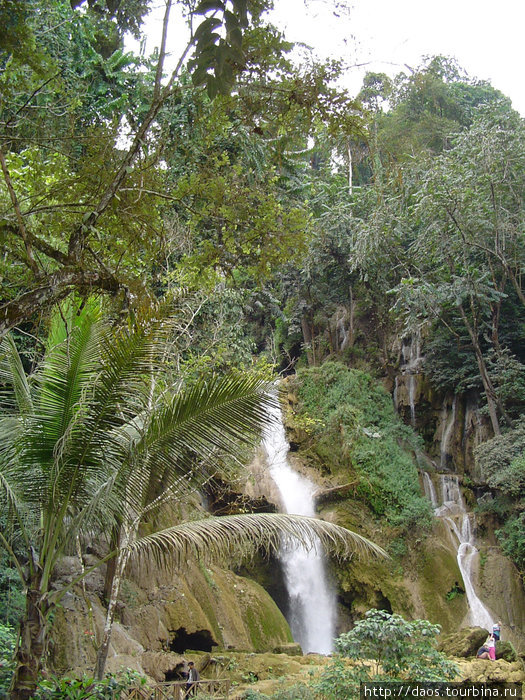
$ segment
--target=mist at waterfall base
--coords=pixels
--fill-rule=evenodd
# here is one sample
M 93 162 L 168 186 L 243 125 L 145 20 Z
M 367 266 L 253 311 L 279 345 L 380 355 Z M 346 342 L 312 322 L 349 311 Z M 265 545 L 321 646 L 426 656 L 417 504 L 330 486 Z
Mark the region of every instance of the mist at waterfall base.
M 330 654 L 333 650 L 336 617 L 335 594 L 328 582 L 322 548 L 319 541 L 312 547 L 306 548 L 297 541 L 283 540 L 278 556 L 282 567 L 289 601 L 288 605 L 287 618 L 294 640 L 299 643 L 304 653 L 314 652 L 322 654 Z M 276 408 L 272 411 L 274 420 L 270 428 L 266 432 L 263 444 L 266 453 L 270 474 L 278 489 L 286 513 L 315 517 L 314 493 L 317 487 L 310 480 L 294 471 L 288 462 L 289 444 L 287 440 L 280 410 Z

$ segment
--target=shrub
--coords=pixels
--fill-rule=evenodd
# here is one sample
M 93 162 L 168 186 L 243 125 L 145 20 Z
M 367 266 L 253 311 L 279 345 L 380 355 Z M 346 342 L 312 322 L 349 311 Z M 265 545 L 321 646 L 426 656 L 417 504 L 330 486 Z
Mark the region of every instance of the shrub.
M 512 518 L 505 523 L 504 527 L 495 532 L 501 545 L 504 553 L 513 560 L 522 573 L 525 572 L 525 513 L 523 512 Z
M 134 671 L 127 671 L 119 677 L 109 676 L 101 681 L 97 681 L 87 676 L 77 679 L 52 677 L 40 681 L 32 700 L 89 700 L 112 700 L 119 697 L 121 691 L 137 685 L 144 685 L 147 680 Z
M 13 627 L 6 625 L 0 623 L 0 698 L 7 697 L 7 693 L 15 666 L 13 658 L 16 641 L 16 633 Z
M 478 467 L 490 487 L 497 490 L 493 501 L 479 505 L 479 510 L 488 510 L 495 513 L 504 525 L 496 532 L 503 551 L 517 565 L 521 572 L 525 572 L 525 514 L 522 509 L 525 496 L 525 418 L 521 418 L 511 430 L 486 442 L 476 448 L 475 455 Z
M 369 674 L 373 670 L 374 676 L 392 680 L 425 681 L 448 681 L 457 674 L 457 667 L 446 659 L 444 654 L 436 650 L 436 639 L 441 627 L 421 619 L 406 621 L 399 615 L 380 610 L 372 609 L 367 612 L 364 619 L 359 621 L 351 631 L 340 636 L 336 641 L 336 649 L 342 655 L 360 662 Z M 373 661 L 373 666 L 363 665 L 363 661 Z
M 374 609 L 367 612 L 365 618 L 359 621 L 351 631 L 340 636 L 335 643 L 336 649 L 340 656 L 326 669 L 316 687 L 319 693 L 328 700 L 342 700 L 352 696 L 359 696 L 359 685 L 364 682 L 381 682 L 404 681 L 418 682 L 445 681 L 453 679 L 458 674 L 458 668 L 436 649 L 436 638 L 441 628 L 425 620 L 406 621 L 401 616 Z M 356 663 L 352 666 L 346 665 L 343 660 L 344 656 Z
M 264 694 L 252 689 L 248 689 L 244 695 L 244 700 L 315 700 L 316 694 L 313 688 L 303 683 L 297 683 L 291 686 L 280 688 L 270 695 Z
M 513 461 L 521 457 L 525 452 L 525 417 L 517 421 L 514 428 L 479 445 L 474 451 L 477 466 L 481 473 L 482 477 L 490 484 L 490 480 L 509 467 Z M 498 489 L 506 486 L 499 480 Z

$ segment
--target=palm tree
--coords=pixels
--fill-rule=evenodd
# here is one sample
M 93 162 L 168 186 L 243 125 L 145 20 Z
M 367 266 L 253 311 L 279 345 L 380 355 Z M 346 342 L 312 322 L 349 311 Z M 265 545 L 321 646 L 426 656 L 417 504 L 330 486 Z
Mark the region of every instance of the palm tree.
M 292 516 L 258 515 L 215 518 L 179 525 L 145 537 L 138 537 L 139 522 L 170 499 L 182 499 L 213 475 L 215 453 L 237 454 L 240 443 L 254 441 L 267 421 L 269 405 L 277 400 L 267 382 L 256 376 L 236 374 L 200 381 L 183 391 L 174 392 L 166 381 L 166 342 L 171 330 L 169 322 L 159 320 L 141 321 L 117 329 L 88 309 L 68 324 L 56 323 L 46 353 L 35 373 L 27 377 L 12 338 L 6 337 L 0 347 L 0 499 L 9 517 L 10 528 L 0 534 L 0 542 L 11 557 L 26 591 L 26 611 L 20 627 L 16 669 L 11 694 L 14 699 L 30 698 L 45 664 L 52 613 L 67 591 L 92 570 L 84 569 L 77 579 L 60 587 L 52 586 L 55 567 L 64 554 L 80 550 L 83 542 L 105 536 L 110 544 L 109 551 L 96 565 L 114 559 L 106 624 L 97 662 L 97 675 L 103 674 L 120 580 L 129 557 L 149 553 L 159 556 L 169 551 L 171 557 L 222 553 L 242 544 L 276 545 L 284 533 L 311 543 L 319 536 L 323 544 L 345 556 L 359 546 L 380 554 L 380 548 L 348 531 L 320 521 Z

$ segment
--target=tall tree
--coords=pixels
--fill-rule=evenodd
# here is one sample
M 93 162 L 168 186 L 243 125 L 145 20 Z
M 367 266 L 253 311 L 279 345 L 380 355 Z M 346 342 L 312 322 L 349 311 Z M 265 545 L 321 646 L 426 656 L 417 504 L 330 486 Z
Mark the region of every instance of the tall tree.
M 160 161 L 160 150 L 156 147 L 155 132 L 159 112 L 168 100 L 185 89 L 177 82 L 183 67 L 190 71 L 194 83 L 206 89 L 210 98 L 230 89 L 243 63 L 243 33 L 252 19 L 258 17 L 267 4 L 262 0 L 238 0 L 223 2 L 182 3 L 191 16 L 186 45 L 181 48 L 179 60 L 169 76 L 164 76 L 171 0 L 167 1 L 160 47 L 147 77 L 132 71 L 130 59 L 118 48 L 107 58 L 99 50 L 100 29 L 90 13 L 75 12 L 64 0 L 56 0 L 45 14 L 36 2 L 30 5 L 27 20 L 37 43 L 42 44 L 45 61 L 37 71 L 7 45 L 1 58 L 5 67 L 0 88 L 3 97 L 0 116 L 0 162 L 2 173 L 3 230 L 5 295 L 0 306 L 0 334 L 76 290 L 98 289 L 111 294 L 128 293 L 133 281 L 143 277 L 138 261 L 151 241 L 157 218 L 157 203 L 163 201 L 162 178 L 155 166 Z M 136 103 L 128 96 L 136 89 Z
M 481 111 L 470 129 L 456 139 L 449 151 L 419 167 L 413 182 L 410 209 L 415 224 L 413 241 L 407 251 L 414 267 L 413 278 L 398 286 L 400 304 L 416 316 L 439 319 L 454 327 L 456 317 L 467 333 L 480 375 L 494 434 L 500 434 L 500 416 L 507 418 L 505 407 L 495 385 L 488 362 L 489 349 L 502 359 L 505 349 L 500 332 L 503 305 L 508 296 L 523 300 L 521 272 L 524 263 L 522 230 L 524 181 L 523 176 L 525 133 L 522 120 L 505 105 Z

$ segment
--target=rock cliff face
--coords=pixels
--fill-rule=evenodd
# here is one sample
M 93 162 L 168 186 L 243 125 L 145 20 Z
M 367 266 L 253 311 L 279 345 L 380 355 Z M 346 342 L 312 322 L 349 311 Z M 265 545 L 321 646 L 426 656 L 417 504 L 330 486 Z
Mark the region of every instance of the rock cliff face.
M 184 663 L 183 653 L 187 650 L 211 651 L 217 649 L 231 649 L 253 652 L 271 651 L 275 647 L 292 643 L 292 639 L 288 624 L 272 599 L 259 584 L 217 567 L 207 569 L 195 563 L 189 563 L 184 571 L 169 572 L 152 565 L 147 568 L 134 567 L 124 581 L 120 598 L 118 619 L 114 627 L 107 668 L 110 672 L 122 667 L 134 669 L 158 681 L 176 678 Z M 67 596 L 57 614 L 54 627 L 53 664 L 58 672 L 92 670 L 95 662 L 97 640 L 101 635 L 105 612 L 100 599 L 104 574 L 102 570 L 87 578 L 85 594 L 79 589 Z M 59 575 L 64 580 L 71 579 L 78 569 L 78 562 L 73 558 L 63 561 Z
M 398 413 L 422 435 L 425 445 L 425 455 L 418 455 L 420 468 L 429 472 L 436 487 L 442 474 L 457 474 L 464 500 L 468 509 L 474 512 L 479 496 L 491 497 L 473 455 L 474 448 L 492 436 L 488 419 L 480 413 L 476 393 L 471 391 L 461 395 L 441 394 L 433 390 L 423 372 L 424 366 L 419 343 L 412 339 L 400 341 L 398 371 L 394 382 L 393 397 Z M 495 525 L 490 515 L 472 515 L 475 543 L 480 552 L 474 575 L 474 586 L 490 611 L 506 625 L 508 638 L 520 648 L 525 650 L 525 592 L 518 571 L 511 561 L 503 556 L 494 535 Z
M 332 563 L 332 577 L 337 582 L 339 632 L 346 631 L 368 608 L 377 607 L 399 613 L 408 618 L 425 618 L 441 625 L 444 633 L 452 632 L 462 625 L 469 624 L 467 595 L 457 557 L 458 544 L 452 529 L 451 517 L 435 519 L 432 532 L 426 537 L 411 541 L 402 560 L 372 563 L 356 560 L 346 563 Z M 352 490 L 352 484 L 341 483 L 340 479 L 345 470 L 338 456 L 316 456 L 313 461 L 307 436 L 293 417 L 296 398 L 291 392 L 287 398 L 289 413 L 289 438 L 292 449 L 291 460 L 298 471 L 308 473 L 309 478 L 319 484 L 318 511 L 322 518 L 350 528 L 387 547 L 396 535 L 385 523 L 380 523 Z M 519 649 L 525 650 L 525 594 L 517 570 L 509 560 L 502 555 L 493 533 L 493 524 L 488 517 L 475 517 L 471 514 L 468 519 L 476 545 L 481 550 L 470 576 L 474 589 L 496 619 L 502 619 L 505 639 L 511 640 Z M 456 462 L 460 453 L 464 458 L 462 465 L 470 467 L 472 447 L 485 436 L 480 425 L 474 419 L 475 413 L 470 404 L 452 400 L 439 409 L 437 399 L 434 405 L 435 424 L 431 431 L 434 456 L 419 455 L 421 466 L 431 472 L 435 490 L 441 490 L 440 474 L 444 474 L 461 494 L 466 510 L 471 510 L 475 504 L 475 493 L 463 483 L 473 478 L 464 472 L 456 475 Z M 408 406 L 405 418 L 418 420 L 425 382 L 422 376 L 409 392 L 403 380 L 397 384 L 398 407 L 407 406 L 402 401 L 410 396 L 415 402 L 413 408 Z M 265 488 L 265 468 L 259 458 L 252 466 L 255 476 L 250 487 L 254 496 L 271 495 L 271 488 Z M 336 478 L 330 471 L 330 460 L 337 460 Z M 447 498 L 440 493 L 437 505 Z M 419 368 L 418 361 L 410 365 Z M 427 409 L 433 403 L 429 400 L 426 405 Z
M 454 551 L 446 545 L 441 523 L 437 522 L 435 531 L 428 538 L 416 544 L 416 549 L 411 553 L 409 566 L 404 570 L 390 561 L 372 562 L 357 557 L 348 562 L 330 562 L 331 576 L 337 582 L 338 596 L 338 634 L 348 630 L 368 609 L 375 607 L 399 613 L 410 618 L 422 617 L 441 624 L 444 630 L 450 631 L 456 628 L 459 620 L 464 618 L 468 609 L 464 594 L 446 598 L 461 576 Z M 330 481 L 317 470 L 309 467 L 299 451 L 289 455 L 295 469 L 319 484 L 318 513 L 323 519 L 345 526 L 381 544 L 385 544 L 378 523 L 372 519 L 368 510 L 362 503 L 352 497 L 351 485 L 340 488 L 327 488 Z M 247 481 L 251 495 L 258 499 L 263 493 L 273 495 L 278 506 L 278 495 L 266 487 L 267 471 L 262 456 L 258 455 L 250 467 L 255 477 Z M 298 446 L 301 442 L 301 431 L 291 431 L 292 441 Z M 269 589 L 272 585 L 265 581 Z
M 425 452 L 430 466 L 439 471 L 452 471 L 462 474 L 466 473 L 475 480 L 481 476 L 476 471 L 472 449 L 491 437 L 491 429 L 487 418 L 480 413 L 478 396 L 472 390 L 462 395 L 446 394 L 435 391 L 423 372 L 423 359 L 420 353 L 419 343 L 405 339 L 401 344 L 399 356 L 399 369 L 395 375 L 392 390 L 394 404 L 400 416 L 422 436 L 425 444 Z

